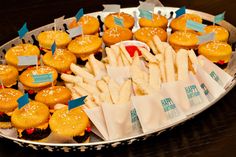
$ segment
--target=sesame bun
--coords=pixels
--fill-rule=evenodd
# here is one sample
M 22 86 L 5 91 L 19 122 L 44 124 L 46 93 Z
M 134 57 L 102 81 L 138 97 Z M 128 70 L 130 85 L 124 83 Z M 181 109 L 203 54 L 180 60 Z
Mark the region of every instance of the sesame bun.
M 40 52 L 40 51 L 37 46 L 35 46 L 31 44 L 27 43 L 28 44 L 20 44 L 9 49 L 6 53 L 5 57 L 7 64 L 14 66 L 20 71 L 24 69 L 25 68 L 27 67 L 25 66 L 18 66 L 18 56 L 30 56 L 35 55 L 39 56 Z
M 106 46 L 109 46 L 117 43 L 121 41 L 130 40 L 133 38 L 133 34 L 131 30 L 130 29 L 118 26 L 114 27 L 113 27 L 105 31 L 102 38 Z
M 99 23 L 98 19 L 92 16 L 86 15 L 85 15 L 81 17 L 77 23 L 76 20 L 72 21 L 72 23 L 70 23 L 69 27 L 72 28 L 76 27 L 80 25 L 81 25 L 83 30 L 83 34 L 88 35 L 95 35 L 99 30 Z
M 58 75 L 57 71 L 53 68 L 48 66 L 38 66 L 38 70 L 36 67 L 33 67 L 29 68 L 22 73 L 19 77 L 20 82 L 23 84 L 25 89 L 27 90 L 31 90 L 38 91 L 52 85 L 52 83 L 51 82 L 35 83 L 34 84 L 34 80 L 32 76 L 34 74 L 45 74 L 52 73 L 53 77 L 53 84 L 56 84 L 56 80 L 58 76 Z
M 212 42 L 205 43 L 200 45 L 198 49 L 198 52 L 199 54 L 204 56 L 213 62 L 222 64 L 223 63 L 228 63 L 232 54 L 232 49 L 230 45 L 224 42 L 216 41 L 210 41 Z
M 14 66 L 8 65 L 0 65 L 0 79 L 2 82 L 4 86 L 9 87 L 10 87 L 16 84 L 18 75 L 18 71 Z
M 176 31 L 182 31 L 186 30 L 191 31 L 193 30 L 186 28 L 186 24 L 187 20 L 191 20 L 198 23 L 202 23 L 202 18 L 199 16 L 195 14 L 187 14 L 189 13 L 185 14 L 176 18 L 171 21 L 170 26 L 171 27 L 173 32 Z
M 65 48 L 71 40 L 70 36 L 65 32 L 63 31 L 44 31 L 39 34 L 37 38 L 38 38 L 39 43 L 40 47 L 47 49 L 51 49 L 51 47 L 54 42 L 55 41 L 57 48 Z
M 153 36 L 156 35 L 160 38 L 161 41 L 166 41 L 167 39 L 167 34 L 165 30 L 161 28 L 155 27 L 143 27 L 139 29 L 134 33 L 134 38 L 137 40 L 147 43 L 148 43 L 148 41 L 152 40 Z
M 224 27 L 215 25 L 208 25 L 210 26 L 206 26 L 204 29 L 205 33 L 204 31 L 204 34 L 206 34 L 214 32 L 215 34 L 215 40 L 220 41 L 227 42 L 229 37 L 229 33 Z M 201 34 L 203 35 L 203 33 Z
M 49 106 L 50 109 L 53 109 L 55 105 L 59 103 L 63 104 L 67 104 L 67 103 L 71 98 L 71 91 L 67 88 L 63 86 L 54 86 L 42 90 L 37 93 L 35 97 L 35 100 L 43 103 Z
M 182 48 L 185 49 L 196 49 L 198 45 L 197 46 L 198 42 L 198 35 L 195 33 L 190 32 L 186 31 L 187 32 L 183 31 L 177 31 L 173 33 L 172 33 L 169 38 L 169 42 L 172 47 L 177 51 Z
M 158 14 L 153 14 L 153 18 L 154 19 L 150 20 L 146 18 L 143 18 L 143 17 L 139 19 L 139 23 L 140 27 L 160 27 L 164 29 L 168 28 L 167 27 L 168 21 L 166 17 Z
M 21 97 L 23 95 L 20 91 L 10 88 L 6 88 L 4 89 L 0 89 L 0 112 L 12 112 L 16 107 L 17 109 L 18 104 L 17 99 Z
M 117 26 L 114 21 L 114 16 L 118 18 L 119 18 L 123 19 L 124 25 L 125 28 L 132 29 L 134 25 L 134 18 L 129 14 L 122 12 L 118 13 L 112 13 L 106 16 L 104 20 L 104 24 L 107 29 L 111 28 L 115 26 Z
M 72 53 L 69 51 L 65 49 L 56 49 L 56 50 L 53 56 L 51 51 L 48 51 L 43 57 L 43 63 L 48 66 L 55 68 L 58 72 L 58 73 L 62 73 L 65 72 L 70 71 L 70 64 L 72 63 L 76 63 L 76 56 Z
M 80 57 L 82 55 L 87 55 L 95 53 L 100 49 L 102 45 L 102 41 L 98 36 L 94 35 L 83 35 L 85 36 L 80 36 L 71 41 L 68 46 L 68 50 L 73 53 L 78 57 Z
M 18 129 L 22 129 L 35 128 L 47 122 L 49 118 L 50 115 L 48 107 L 44 104 L 40 102 L 34 101 L 30 101 L 30 102 L 23 107 L 24 108 L 18 109 L 18 108 L 14 110 L 14 111 L 11 118 L 12 124 L 12 125 Z
M 89 120 L 85 112 L 79 107 L 70 110 L 69 111 L 67 107 L 65 107 L 55 111 L 50 119 L 49 124 L 52 131 L 52 132 L 62 136 L 67 136 L 72 137 L 82 135 L 84 134 L 85 130 L 88 126 L 89 124 Z

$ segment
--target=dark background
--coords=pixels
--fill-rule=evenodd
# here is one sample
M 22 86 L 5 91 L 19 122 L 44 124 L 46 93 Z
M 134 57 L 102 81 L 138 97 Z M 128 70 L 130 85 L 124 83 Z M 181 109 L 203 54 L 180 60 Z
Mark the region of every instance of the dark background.
M 236 157 L 236 151 L 236 87 L 226 95 L 226 96 L 213 106 L 199 115 L 183 124 L 169 131 L 162 133 L 160 136 L 149 139 L 143 142 L 135 143 L 133 145 L 95 152 L 77 153 L 52 153 L 36 151 L 29 149 L 24 149 L 6 139 L 0 139 L 0 157 L 18 156 L 21 157 L 32 156 L 36 157 L 49 156 L 69 156 L 73 155 L 82 156 L 111 156 L 129 156 L 134 157 L 145 156 L 149 157 L 150 156 L 171 157 L 175 156 L 186 157 L 190 156 L 197 157 Z M 54 18 L 66 15 L 67 18 L 75 15 L 79 8 L 83 7 L 86 13 L 103 10 L 102 4 L 117 3 L 124 7 L 138 6 L 138 0 L 78 0 L 34 0 L 5 0 L 0 2 L 0 45 L 18 36 L 17 35 L 17 30 L 27 21 L 29 30 L 31 30 L 49 23 L 53 22 Z M 188 8 L 203 11 L 215 15 L 226 11 L 225 19 L 229 22 L 236 26 L 236 0 L 162 0 L 162 3 L 166 6 L 180 7 L 184 5 Z

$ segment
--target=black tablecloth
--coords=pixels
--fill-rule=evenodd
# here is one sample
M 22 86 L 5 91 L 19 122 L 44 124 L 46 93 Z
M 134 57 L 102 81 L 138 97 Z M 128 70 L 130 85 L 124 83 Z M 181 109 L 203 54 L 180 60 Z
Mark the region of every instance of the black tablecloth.
M 0 157 L 17 156 L 21 157 L 30 156 L 37 156 L 41 157 L 45 155 L 57 156 L 60 155 L 99 156 L 129 156 L 133 157 L 144 156 L 159 156 L 163 157 L 170 156 L 194 156 L 198 157 L 202 156 L 211 157 L 220 157 L 224 156 L 228 157 L 232 157 L 236 156 L 236 106 L 234 102 L 236 97 L 236 88 L 233 88 L 226 96 L 213 106 L 196 117 L 173 129 L 163 133 L 159 136 L 148 139 L 146 141 L 135 143 L 129 146 L 124 146 L 108 150 L 82 153 L 69 153 L 65 154 L 59 153 L 53 153 L 37 151 L 27 148 L 23 149 L 9 140 L 4 139 L 0 139 Z M 66 15 L 66 18 L 75 15 L 79 8 L 83 7 L 87 13 L 89 12 L 102 10 L 102 3 L 119 3 L 123 7 L 138 6 L 138 0 L 105 0 L 101 1 L 97 0 L 63 0 L 53 0 L 49 1 L 43 0 L 23 0 L 19 1 L 11 0 L 0 1 L 0 45 L 1 45 L 17 36 L 17 31 L 26 20 L 30 30 L 49 23 L 53 22 L 54 18 Z M 162 3 L 166 6 L 180 7 L 184 5 L 188 8 L 203 11 L 215 15 L 224 11 L 226 11 L 225 19 L 236 26 L 236 0 L 163 0 Z

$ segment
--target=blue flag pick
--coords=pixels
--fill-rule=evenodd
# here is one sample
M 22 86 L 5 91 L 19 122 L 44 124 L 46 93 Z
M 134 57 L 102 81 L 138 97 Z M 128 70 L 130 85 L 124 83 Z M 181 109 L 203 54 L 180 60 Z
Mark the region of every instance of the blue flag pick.
M 214 25 L 216 23 L 222 22 L 220 21 L 224 20 L 225 12 L 224 12 L 220 14 L 219 14 L 214 17 L 214 22 L 213 20 Z
M 184 6 L 182 7 L 175 12 L 176 14 L 176 18 L 186 13 L 186 7 Z
M 103 5 L 104 9 L 103 12 L 120 12 L 120 5 L 116 4 L 110 4 L 108 5 Z
M 83 8 L 81 8 L 77 13 L 75 16 L 76 17 L 76 21 L 77 23 L 82 16 L 83 16 L 84 12 Z
M 83 96 L 77 99 L 72 100 L 68 102 L 68 109 L 70 110 L 74 108 L 78 107 L 84 104 L 84 101 L 87 96 Z
M 145 18 L 149 20 L 152 20 L 153 18 L 153 14 L 149 11 L 144 10 L 140 9 L 139 8 L 140 15 L 139 13 L 139 17 L 141 17 Z
M 26 21 L 23 26 L 22 26 L 18 32 L 20 39 L 22 39 L 28 31 L 27 25 Z
M 51 47 L 52 55 L 54 55 L 56 49 L 56 45 L 55 41 L 54 41 Z
M 119 18 L 115 16 L 114 15 L 114 20 L 115 24 L 120 26 L 123 27 L 124 27 L 124 24 L 123 19 Z
M 32 75 L 34 82 L 32 83 L 40 83 L 49 82 L 53 82 L 53 77 L 52 73 L 47 73 L 49 74 L 43 74 L 33 75 L 35 74 Z
M 18 104 L 18 108 L 20 109 L 24 106 L 29 103 L 29 100 L 28 93 L 25 94 L 17 100 Z
M 192 29 L 199 32 L 204 32 L 204 27 L 205 29 L 206 25 L 192 21 L 193 20 L 187 20 L 186 25 L 187 28 Z

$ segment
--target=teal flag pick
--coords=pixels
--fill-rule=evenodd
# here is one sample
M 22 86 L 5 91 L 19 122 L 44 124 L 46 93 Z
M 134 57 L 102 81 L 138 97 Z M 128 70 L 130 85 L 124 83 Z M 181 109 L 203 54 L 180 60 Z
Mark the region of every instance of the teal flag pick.
M 18 29 L 18 34 L 21 40 L 23 38 L 28 31 L 27 25 L 26 21 L 24 24 L 20 29 L 19 31 Z
M 84 15 L 84 11 L 82 7 L 77 13 L 75 16 L 76 18 L 76 22 L 78 22 L 80 18 Z
M 84 100 L 85 100 L 87 96 L 83 96 L 77 99 L 72 100 L 68 102 L 68 109 L 70 110 L 74 108 L 78 107 L 84 104 Z
M 219 14 L 214 17 L 214 19 L 213 23 L 215 24 L 220 22 L 224 20 L 225 14 L 225 12 L 224 12 L 220 14 Z
M 34 82 L 32 83 L 40 83 L 49 82 L 53 82 L 53 77 L 52 73 L 47 73 L 49 74 L 45 74 L 33 75 L 35 74 L 32 75 Z
M 25 94 L 17 100 L 18 104 L 18 108 L 20 109 L 24 106 L 29 103 L 29 100 L 28 93 Z
M 184 6 L 182 7 L 175 12 L 176 14 L 176 18 L 186 13 L 186 7 Z
M 193 20 L 187 20 L 186 25 L 187 28 L 192 29 L 199 32 L 204 32 L 204 27 L 205 29 L 206 25 L 192 21 Z
M 119 18 L 115 16 L 114 15 L 114 20 L 115 24 L 120 26 L 123 27 L 124 27 L 124 24 L 123 19 Z
M 139 17 L 141 17 L 145 18 L 149 20 L 152 20 L 153 18 L 153 14 L 149 11 L 144 10 L 140 9 L 139 8 L 140 15 L 139 13 Z
M 55 41 L 54 41 L 51 47 L 52 54 L 53 56 L 56 50 L 56 45 Z

